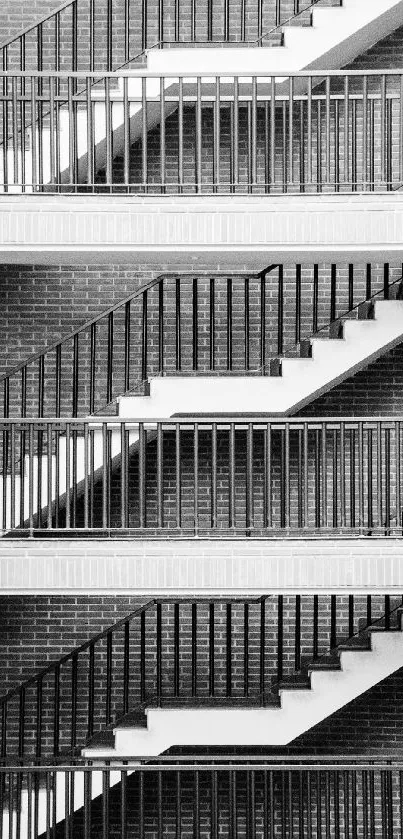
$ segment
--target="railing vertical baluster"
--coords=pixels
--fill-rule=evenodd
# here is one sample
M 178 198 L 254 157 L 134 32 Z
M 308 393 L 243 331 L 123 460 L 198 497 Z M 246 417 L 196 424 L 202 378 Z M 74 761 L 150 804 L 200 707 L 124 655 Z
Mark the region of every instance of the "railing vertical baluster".
M 244 357 L 245 371 L 250 370 L 250 297 L 249 278 L 245 278 L 244 283 Z
M 367 188 L 367 171 L 368 149 L 368 122 L 367 118 L 368 114 L 368 80 L 367 76 L 364 76 L 362 81 L 363 85 L 362 92 L 362 186 L 364 192 Z
M 145 611 L 142 611 L 140 619 L 140 702 L 143 703 L 146 697 L 146 616 Z
M 344 186 L 349 186 L 350 181 L 349 176 L 349 77 L 345 75 L 344 84 L 344 112 L 343 116 L 344 138 Z
M 191 0 L 191 40 L 193 43 L 196 39 L 196 0 Z
M 231 422 L 229 430 L 229 529 L 235 528 L 236 524 L 235 492 L 235 424 Z
M 390 267 L 388 262 L 384 264 L 383 277 L 383 295 L 385 300 L 389 299 L 390 272 Z
M 192 684 L 191 691 L 192 697 L 196 697 L 197 693 L 197 603 L 193 601 L 191 608 L 191 622 L 192 626 L 191 633 L 192 668 L 191 673 Z
M 230 371 L 232 370 L 233 359 L 232 354 L 232 309 L 232 280 L 229 276 L 227 279 L 227 315 L 226 319 L 227 345 L 227 370 Z
M 41 676 L 39 676 L 37 681 L 36 690 L 36 720 L 35 743 L 35 755 L 38 760 L 41 758 L 42 752 L 42 733 L 43 711 L 43 680 Z
M 209 696 L 214 698 L 215 690 L 215 611 L 214 602 L 210 602 L 209 605 Z
M 351 311 L 354 306 L 354 265 L 349 263 L 348 272 L 348 310 Z
M 264 429 L 264 479 L 265 485 L 264 489 L 265 507 L 265 519 L 264 526 L 268 529 L 272 527 L 272 485 L 271 452 L 272 442 L 271 425 L 269 422 Z
M 92 738 L 94 731 L 95 698 L 95 650 L 94 643 L 90 643 L 89 649 L 88 674 L 88 698 L 87 721 L 87 737 L 88 739 Z
M 233 182 L 232 187 L 232 191 L 236 192 L 239 181 L 239 102 L 239 81 L 236 76 L 234 79 L 233 93 L 232 122 L 232 142 L 231 149 Z
M 391 529 L 391 465 L 390 461 L 391 445 L 391 428 L 385 428 L 384 436 L 385 440 L 385 472 L 384 476 L 385 496 L 385 535 L 390 535 Z
M 109 725 L 111 721 L 112 705 L 112 633 L 108 631 L 106 638 L 106 683 L 105 706 L 105 726 Z
M 383 468 L 382 445 L 382 427 L 380 422 L 377 422 L 376 427 L 376 440 L 377 462 L 377 475 L 376 479 L 377 493 L 377 520 L 376 525 L 379 529 L 382 527 L 383 509 Z
M 125 305 L 125 316 L 124 339 L 124 390 L 126 393 L 130 390 L 131 370 L 131 304 L 129 300 Z
M 194 533 L 197 537 L 199 528 L 199 427 L 196 421 L 194 425 L 193 461 L 194 479 Z
M 25 688 L 23 685 L 19 690 L 19 700 L 18 723 L 18 755 L 19 759 L 23 759 L 25 752 L 25 728 L 26 720 L 25 715 L 26 699 Z
M 278 278 L 278 306 L 277 329 L 277 354 L 282 356 L 283 350 L 283 343 L 284 321 L 284 293 L 283 270 L 283 265 L 279 265 Z
M 305 422 L 303 426 L 303 526 L 305 530 L 309 527 L 309 445 L 308 424 Z
M 71 721 L 70 744 L 71 754 L 74 755 L 76 751 L 77 741 L 77 715 L 78 705 L 77 707 L 78 699 L 78 655 L 75 651 L 72 656 L 71 663 L 72 672 L 71 673 L 71 707 L 70 711 L 71 715 Z
M 244 608 L 243 621 L 244 635 L 243 642 L 244 646 L 243 665 L 243 693 L 244 697 L 249 697 L 249 606 L 248 602 L 244 602 Z
M 181 431 L 180 424 L 177 422 L 175 430 L 175 461 L 176 505 L 176 526 L 179 530 L 182 524 L 181 505 Z
M 192 365 L 193 371 L 198 371 L 198 298 L 198 282 L 197 277 L 194 277 L 192 281 Z
M 121 525 L 123 529 L 128 528 L 129 514 L 129 439 L 128 441 L 129 434 L 126 429 L 126 424 L 122 422 L 120 432 L 121 456 L 121 483 L 120 487 L 121 503 Z
M 372 597 L 371 595 L 367 595 L 366 602 L 366 625 L 369 626 L 372 624 Z
M 336 647 L 337 643 L 337 600 L 336 595 L 331 595 L 331 601 L 330 605 L 331 611 L 331 616 L 330 639 L 330 649 L 332 650 Z
M 123 639 L 124 644 L 123 655 L 123 700 L 122 711 L 123 715 L 128 714 L 129 710 L 130 675 L 130 621 L 128 620 L 124 623 L 123 634 L 124 632 Z
M 162 76 L 160 79 L 160 170 L 161 192 L 163 195 L 166 190 L 166 143 L 165 120 L 165 81 Z M 159 1 L 162 7 L 162 0 Z
M 284 471 L 283 475 L 284 493 L 284 528 L 288 529 L 290 526 L 290 427 L 288 422 L 286 421 L 284 431 Z
M 129 90 L 129 81 L 128 77 L 123 77 L 123 118 L 124 124 L 123 131 L 124 135 L 123 150 L 123 167 L 124 183 L 127 189 L 127 192 L 130 192 L 129 187 L 131 179 L 130 164 L 131 160 L 130 147 L 131 134 L 130 125 L 130 113 Z M 160 128 L 165 131 L 165 122 L 164 124 L 164 129 Z
M 108 447 L 108 426 L 106 422 L 103 422 L 101 427 L 102 429 L 102 528 L 107 530 L 108 524 L 109 509 L 108 500 L 109 468 Z
M 16 525 L 16 449 L 16 428 L 14 424 L 11 426 L 10 437 L 11 435 L 10 456 L 11 463 L 10 470 L 10 481 L 11 485 L 10 489 L 11 493 L 10 522 L 10 526 L 13 530 Z
M 181 292 L 180 279 L 176 277 L 175 286 L 175 325 L 176 347 L 176 371 L 180 372 L 181 368 L 181 359 L 182 355 L 181 348 Z
M 146 194 L 148 187 L 148 113 L 147 90 L 147 78 L 142 76 L 141 87 L 142 92 L 141 97 L 141 146 L 141 173 L 143 189 Z
M 288 86 L 288 163 L 289 161 L 288 170 L 288 185 L 292 191 L 294 183 L 294 78 L 290 75 Z
M 157 426 L 157 499 L 157 528 L 162 529 L 164 525 L 164 481 L 163 468 L 164 446 L 164 435 L 162 423 L 158 423 Z
M 391 621 L 390 623 L 391 604 L 390 595 L 385 595 L 384 600 L 385 625 L 385 631 L 389 631 L 390 629 Z
M 148 374 L 148 293 L 146 289 L 142 296 L 142 350 L 141 348 L 142 382 L 146 381 Z
M 340 426 L 340 525 L 343 530 L 346 526 L 346 479 L 345 458 L 346 454 L 345 450 L 346 446 L 345 431 L 345 423 L 341 421 Z M 351 497 L 350 499 L 350 505 L 351 503 Z M 335 434 L 337 434 L 336 430 Z
M 159 373 L 164 374 L 164 282 L 162 278 L 158 284 L 158 360 Z
M 312 185 L 313 180 L 312 161 L 312 77 L 308 77 L 307 82 L 308 89 L 307 94 L 307 182 L 309 186 Z
M 260 370 L 263 376 L 266 374 L 266 276 L 263 272 L 260 277 Z
M 325 166 L 326 180 L 326 185 L 329 189 L 331 180 L 331 106 L 330 83 L 330 77 L 326 75 L 325 88 L 325 138 L 326 160 Z
M 339 520 L 338 513 L 339 478 L 338 469 L 338 456 L 339 450 L 337 429 L 334 428 L 332 432 L 332 509 L 332 527 L 337 529 Z
M 139 478 L 139 525 L 140 529 L 144 529 L 146 526 L 146 493 L 147 489 L 146 474 L 146 443 L 147 434 L 143 423 L 139 423 L 139 459 L 138 464 Z
M 295 671 L 299 671 L 301 668 L 301 596 L 296 594 L 295 601 L 295 628 L 294 651 L 294 667 Z
M 367 302 L 371 298 L 372 294 L 371 279 L 372 271 L 372 267 L 370 263 L 366 265 L 366 298 Z
M 162 606 L 161 602 L 157 602 L 156 611 L 156 689 L 158 706 L 161 704 L 162 694 Z
M 224 37 L 224 42 L 228 42 L 230 36 L 229 27 L 230 19 L 229 21 L 230 9 L 230 4 L 229 0 L 224 0 L 224 19 L 223 23 Z
M 312 329 L 315 334 L 318 330 L 318 318 L 319 296 L 319 267 L 316 263 L 314 266 L 313 287 L 313 318 Z
M 142 40 L 141 51 L 143 52 L 147 49 L 148 45 L 148 22 L 147 11 L 148 9 L 147 0 L 142 0 L 141 11 L 141 25 L 142 37 L 141 42 Z
M 220 128 L 221 111 L 220 94 L 220 77 L 215 77 L 215 95 L 213 107 L 213 186 L 213 192 L 220 191 L 220 139 L 221 135 Z
M 354 634 L 354 627 L 355 623 L 354 610 L 355 603 L 354 602 L 354 595 L 349 595 L 348 602 L 348 629 L 349 637 L 352 637 Z
M 252 92 L 251 109 L 250 136 L 251 153 L 250 168 L 250 191 L 253 192 L 253 188 L 257 182 L 257 80 L 256 76 L 252 76 Z
M 247 429 L 246 452 L 246 532 L 249 536 L 254 526 L 254 491 L 253 468 L 254 442 L 254 433 L 253 424 L 249 423 Z
M 212 530 L 216 529 L 218 524 L 217 501 L 217 423 L 212 423 L 211 438 L 211 526 Z
M 226 605 L 226 696 L 231 698 L 232 692 L 232 606 L 229 601 Z
M 367 529 L 372 531 L 373 525 L 373 432 L 372 428 L 368 428 L 367 431 Z
M 265 704 L 265 692 L 266 684 L 265 671 L 266 657 L 265 653 L 266 641 L 266 601 L 263 596 L 260 601 L 260 637 L 259 641 L 260 649 L 259 674 L 259 682 L 260 702 L 262 706 Z
M 47 452 L 46 456 L 47 462 L 47 529 L 52 530 L 52 504 L 53 482 L 52 470 L 53 444 L 53 427 L 52 423 L 47 423 Z M 11 517 L 12 521 L 11 523 L 13 527 L 14 518 L 13 511 Z M 11 431 L 14 432 L 14 426 Z M 12 456 L 12 465 L 13 463 L 13 454 Z M 13 483 L 11 488 L 13 491 Z
M 54 756 L 59 756 L 60 730 L 60 665 L 56 663 L 54 670 L 53 708 L 53 752 Z
M 210 277 L 209 296 L 209 349 L 210 371 L 215 371 L 215 279 Z
M 301 340 L 301 280 L 302 268 L 301 264 L 296 264 L 296 289 L 295 312 L 295 343 L 299 344 Z
M 195 129 L 196 133 L 195 140 L 195 168 L 196 192 L 200 192 L 202 183 L 202 103 L 201 82 L 201 78 L 197 76 L 195 114 Z
M 318 657 L 319 643 L 319 631 L 318 633 L 319 625 L 319 600 L 318 595 L 314 595 L 313 598 L 313 658 L 315 661 Z
M 28 504 L 29 526 L 29 533 L 31 537 L 33 535 L 34 525 L 33 492 L 34 472 L 34 429 L 33 424 L 30 424 L 28 434 Z M 67 520 L 67 505 L 66 508 L 66 528 L 68 527 Z
M 396 510 L 396 525 L 397 531 L 400 531 L 402 526 L 401 494 L 401 428 L 400 421 L 396 421 L 395 424 L 395 488 Z
M 283 677 L 283 595 L 278 595 L 277 602 L 278 600 L 277 615 L 277 682 L 280 683 Z
M 75 334 L 73 341 L 73 359 L 72 382 L 72 416 L 77 418 L 78 412 L 78 386 L 79 364 L 79 335 Z
M 275 77 L 271 77 L 270 84 L 270 181 L 272 189 L 276 184 L 276 91 L 275 89 L 276 81 Z
M 178 699 L 180 691 L 180 669 L 179 671 L 180 663 L 180 609 L 179 604 L 177 601 L 174 605 L 174 676 L 173 680 L 174 692 L 174 697 Z
M 331 322 L 336 319 L 337 305 L 337 265 L 332 263 L 331 268 L 331 280 L 330 319 Z
M 182 192 L 184 177 L 183 156 L 184 158 L 184 133 L 183 128 L 184 124 L 183 117 L 183 78 L 179 77 L 178 96 L 178 185 L 179 193 Z
M 380 79 L 380 146 L 381 168 L 381 185 L 386 185 L 387 175 L 387 148 L 386 125 L 386 112 L 387 108 L 386 89 L 386 77 L 383 73 Z

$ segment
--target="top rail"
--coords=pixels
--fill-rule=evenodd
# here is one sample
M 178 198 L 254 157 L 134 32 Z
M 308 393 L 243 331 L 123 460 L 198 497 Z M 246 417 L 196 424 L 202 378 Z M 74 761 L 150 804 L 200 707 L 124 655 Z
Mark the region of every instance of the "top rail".
M 255 70 L 245 71 L 241 73 L 207 71 L 200 73 L 191 71 L 184 73 L 148 71 L 146 67 L 137 70 L 129 69 L 122 69 L 111 71 L 59 71 L 53 70 L 43 71 L 0 70 L 0 78 L 26 78 L 95 79 L 144 78 L 185 78 L 189 79 L 196 78 L 221 78 L 237 79 L 262 78 L 276 78 L 280 83 L 290 78 L 327 78 L 361 77 L 403 76 L 403 68 L 338 70 L 303 70 L 299 71 L 282 69 Z

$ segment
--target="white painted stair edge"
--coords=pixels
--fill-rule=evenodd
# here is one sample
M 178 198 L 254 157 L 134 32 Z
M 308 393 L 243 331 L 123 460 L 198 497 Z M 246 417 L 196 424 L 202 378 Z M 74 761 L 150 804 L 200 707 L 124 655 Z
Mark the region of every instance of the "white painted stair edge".
M 282 376 L 249 377 L 243 376 L 209 377 L 205 376 L 157 377 L 150 379 L 150 396 L 125 396 L 118 399 L 119 417 L 168 418 L 176 414 L 231 414 L 242 413 L 271 415 L 276 414 L 287 415 L 293 413 L 379 358 L 403 340 L 403 301 L 397 300 L 375 302 L 374 311 L 374 320 L 345 320 L 344 325 L 344 339 L 312 338 L 312 358 L 282 358 Z
M 156 756 L 173 746 L 275 746 L 287 744 L 341 708 L 403 666 L 403 632 L 370 632 L 371 648 L 367 651 L 353 649 L 340 652 L 340 670 L 315 670 L 310 673 L 311 689 L 282 689 L 280 693 L 281 707 L 277 708 L 147 708 L 147 728 L 115 727 L 115 748 L 107 751 L 110 758 L 138 755 Z M 84 749 L 83 755 L 94 760 L 102 751 L 95 749 Z

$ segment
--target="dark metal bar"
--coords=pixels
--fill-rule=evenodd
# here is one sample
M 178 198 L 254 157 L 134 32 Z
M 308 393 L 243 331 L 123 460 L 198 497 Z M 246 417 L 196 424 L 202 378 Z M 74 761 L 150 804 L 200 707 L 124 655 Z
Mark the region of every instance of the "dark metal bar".
M 232 607 L 230 601 L 226 605 L 226 696 L 231 698 L 232 692 Z
M 214 604 L 212 601 L 209 605 L 209 681 L 209 696 L 214 698 L 215 690 L 215 609 Z
M 175 286 L 175 323 L 176 345 L 176 372 L 181 370 L 181 324 L 181 298 L 180 294 L 181 290 L 180 285 L 180 279 L 176 277 Z
M 142 299 L 142 379 L 144 382 L 147 378 L 148 372 L 148 300 L 148 295 L 147 290 L 143 292 Z
M 229 528 L 235 528 L 236 524 L 235 490 L 235 427 L 234 423 L 231 423 L 229 431 Z
M 156 691 L 158 704 L 160 704 L 162 697 L 162 606 L 161 602 L 157 602 L 156 609 Z
M 277 682 L 280 683 L 283 677 L 283 595 L 278 595 L 277 625 Z
M 164 525 L 164 479 L 163 468 L 164 446 L 164 440 L 163 427 L 161 423 L 157 423 L 157 428 L 157 524 L 158 528 L 162 529 Z
M 264 273 L 260 276 L 260 367 L 262 375 L 265 375 L 266 371 L 266 277 Z
M 199 526 L 199 427 L 197 422 L 194 425 L 193 460 L 194 478 L 194 533 L 197 537 Z
M 180 663 L 180 617 L 179 604 L 177 601 L 174 605 L 174 679 L 173 677 L 174 694 L 175 698 L 179 697 L 180 685 L 180 669 L 179 671 Z
M 295 313 L 295 343 L 299 344 L 301 340 L 301 281 L 302 267 L 299 263 L 296 266 L 296 290 Z
M 87 735 L 89 740 L 93 736 L 94 730 L 95 697 L 95 648 L 94 643 L 91 643 L 89 647 L 89 658 L 88 681 L 88 700 L 87 723 Z
M 247 535 L 249 535 L 254 525 L 254 491 L 253 468 L 253 456 L 254 446 L 253 425 L 249 422 L 247 430 L 246 453 L 246 460 L 247 464 L 246 471 L 246 529 Z
M 163 375 L 164 369 L 164 282 L 162 278 L 158 284 L 158 345 L 159 367 L 159 372 Z
M 243 665 L 244 674 L 243 685 L 243 691 L 244 697 L 249 697 L 249 606 L 248 602 L 245 602 L 244 605 L 243 624 L 244 628 L 243 641 L 244 646 Z
M 123 704 L 122 711 L 123 715 L 128 714 L 129 710 L 130 675 L 130 621 L 126 621 L 124 624 L 123 637 L 124 642 L 123 659 Z
M 233 351 L 232 342 L 233 338 L 232 331 L 232 280 L 229 276 L 227 279 L 227 370 L 230 371 L 232 370 L 233 358 Z
M 315 661 L 318 657 L 319 645 L 319 637 L 318 633 L 319 627 L 319 602 L 318 595 L 314 595 L 313 600 L 313 658 Z
M 250 368 L 250 299 L 249 278 L 245 278 L 244 283 L 244 349 L 245 369 L 247 372 Z
M 125 316 L 124 339 L 124 389 L 126 393 L 130 390 L 131 356 L 131 305 L 129 300 L 125 305 Z
M 107 726 L 111 723 L 112 705 L 112 637 L 112 633 L 108 631 L 106 638 L 106 684 L 105 707 L 105 725 Z
M 210 356 L 209 354 L 210 362 L 210 370 L 213 371 L 215 370 L 215 282 L 214 278 L 210 278 L 209 310 L 209 342 Z
M 279 265 L 278 276 L 278 318 L 277 341 L 277 354 L 282 356 L 283 350 L 283 342 L 284 320 L 284 292 L 283 269 L 283 265 Z
M 331 264 L 331 289 L 330 312 L 330 322 L 334 321 L 336 318 L 336 306 L 337 284 L 337 268 L 336 264 Z
M 213 530 L 217 528 L 218 519 L 217 504 L 217 423 L 212 423 L 211 440 L 212 449 L 211 454 L 211 526 Z
M 194 277 L 192 283 L 192 361 L 193 371 L 198 371 L 198 282 L 197 277 Z
M 294 645 L 295 649 L 294 654 L 294 667 L 295 671 L 299 671 L 301 668 L 301 596 L 296 594 L 295 601 L 295 640 Z
M 194 698 L 197 694 L 197 605 L 194 601 L 191 606 L 192 635 L 191 639 L 192 661 L 192 675 L 191 673 L 192 682 L 191 693 Z

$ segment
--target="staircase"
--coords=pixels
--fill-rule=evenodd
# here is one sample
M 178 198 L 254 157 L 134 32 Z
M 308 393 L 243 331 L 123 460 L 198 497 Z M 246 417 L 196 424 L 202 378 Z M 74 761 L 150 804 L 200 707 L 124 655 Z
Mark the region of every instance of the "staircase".
M 136 755 L 152 757 L 173 746 L 250 746 L 262 747 L 286 744 L 403 666 L 402 598 L 345 596 L 279 597 L 250 600 L 187 601 L 183 600 L 151 602 L 55 663 L 2 699 L 2 745 L 9 760 L 17 746 L 20 761 L 28 759 L 32 750 L 43 759 L 53 747 L 55 757 L 73 755 L 87 742 L 82 755 L 101 769 L 104 760 L 112 761 L 112 770 L 107 779 L 95 770 L 90 788 L 85 788 L 84 773 L 77 771 L 70 806 L 74 812 L 121 782 L 121 771 L 113 771 L 113 759 L 129 757 L 129 773 L 136 772 Z M 46 789 L 26 789 L 23 782 L 20 792 L 20 836 L 28 836 L 29 813 L 36 809 L 37 836 L 46 831 L 49 818 Z M 54 825 L 65 820 L 68 776 L 63 770 L 57 774 L 57 793 L 51 810 Z M 3 837 L 11 839 L 11 815 L 4 797 L 3 814 Z M 314 617 L 313 639 L 302 633 L 305 611 Z M 291 648 L 284 637 L 294 638 Z M 14 823 L 18 813 L 15 808 L 12 813 Z
M 372 363 L 403 340 L 403 282 L 399 281 L 390 289 L 390 299 L 363 303 L 345 317 L 330 326 L 329 337 L 318 334 L 300 343 L 300 358 L 279 357 L 273 360 L 270 369 L 271 375 L 263 379 L 239 377 L 225 378 L 153 378 L 149 382 L 150 395 L 119 397 L 119 417 L 166 418 L 187 413 L 212 415 L 244 412 L 247 405 L 248 414 L 291 415 L 334 387 Z

